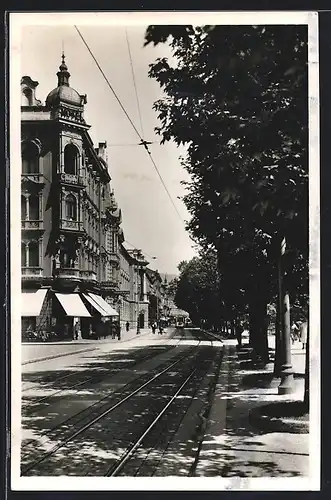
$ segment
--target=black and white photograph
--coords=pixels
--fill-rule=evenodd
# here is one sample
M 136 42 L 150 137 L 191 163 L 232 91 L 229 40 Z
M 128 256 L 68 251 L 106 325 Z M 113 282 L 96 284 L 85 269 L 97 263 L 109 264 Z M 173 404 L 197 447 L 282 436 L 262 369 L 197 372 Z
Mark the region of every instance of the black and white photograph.
M 11 364 L 11 481 L 13 490 L 318 490 L 320 486 L 319 135 L 318 18 L 316 12 L 97 12 L 11 13 L 9 42 L 10 122 Z

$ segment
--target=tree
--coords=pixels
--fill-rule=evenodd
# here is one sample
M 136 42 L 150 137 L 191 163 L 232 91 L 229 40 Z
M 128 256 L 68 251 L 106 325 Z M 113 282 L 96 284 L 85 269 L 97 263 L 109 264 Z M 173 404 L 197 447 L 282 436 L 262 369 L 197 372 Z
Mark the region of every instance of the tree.
M 187 156 L 180 161 L 191 177 L 184 200 L 191 217 L 186 229 L 205 247 L 212 245 L 217 251 L 220 268 L 226 268 L 228 275 L 234 275 L 237 286 L 245 291 L 246 300 L 250 305 L 251 328 L 251 342 L 267 361 L 266 326 L 266 295 L 276 291 L 278 257 L 280 241 L 285 237 L 292 252 L 306 263 L 308 251 L 307 239 L 308 231 L 307 102 L 307 29 L 303 26 L 202 26 L 150 26 L 146 33 L 146 43 L 163 43 L 169 40 L 174 58 L 173 64 L 163 57 L 150 65 L 149 75 L 157 80 L 166 95 L 154 104 L 161 124 L 156 130 L 162 137 L 162 142 L 171 140 L 187 146 Z M 307 269 L 304 265 L 293 274 L 288 265 L 292 287 L 295 291 Z M 226 303 L 233 299 L 227 294 Z M 242 272 L 235 273 L 239 266 Z
M 189 313 L 193 323 L 199 325 L 203 319 L 209 328 L 215 328 L 219 325 L 219 313 L 221 308 L 220 293 L 220 278 L 217 266 L 217 253 L 213 250 L 201 250 L 199 256 L 193 258 L 188 262 L 183 262 L 178 266 L 180 273 L 177 283 L 177 287 L 175 295 L 175 302 L 178 307 L 185 310 Z

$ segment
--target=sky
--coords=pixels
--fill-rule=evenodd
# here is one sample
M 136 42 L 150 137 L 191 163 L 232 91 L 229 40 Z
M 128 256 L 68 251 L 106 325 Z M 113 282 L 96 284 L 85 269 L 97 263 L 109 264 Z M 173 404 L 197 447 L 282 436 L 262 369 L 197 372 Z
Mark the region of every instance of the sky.
M 23 26 L 21 41 L 21 76 L 26 75 L 39 82 L 35 96 L 44 103 L 49 92 L 57 86 L 57 74 L 63 47 L 70 75 L 70 85 L 81 94 L 87 94 L 84 117 L 91 128 L 89 132 L 96 147 L 99 142 L 106 141 L 108 148 L 108 164 L 116 199 L 122 211 L 122 226 L 128 248 L 134 246 L 141 249 L 153 268 L 163 273 L 176 274 L 178 262 L 188 260 L 195 255 L 193 244 L 184 228 L 184 220 L 189 220 L 189 215 L 183 202 L 177 198 L 185 193 L 181 180 L 189 180 L 188 175 L 180 165 L 179 156 L 185 154 L 185 149 L 177 147 L 174 143 L 160 144 L 160 137 L 155 134 L 154 129 L 159 124 L 156 113 L 152 108 L 154 102 L 163 95 L 157 82 L 148 77 L 148 66 L 158 57 L 170 56 L 170 48 L 165 44 L 143 47 L 147 25 L 129 26 L 78 26 L 81 33 L 135 125 L 144 138 L 155 143 L 149 146 L 153 157 L 180 215 L 175 210 L 145 149 L 138 145 L 139 139 L 74 26 Z M 141 114 L 143 133 L 141 128 L 129 54 L 127 38 L 128 36 Z

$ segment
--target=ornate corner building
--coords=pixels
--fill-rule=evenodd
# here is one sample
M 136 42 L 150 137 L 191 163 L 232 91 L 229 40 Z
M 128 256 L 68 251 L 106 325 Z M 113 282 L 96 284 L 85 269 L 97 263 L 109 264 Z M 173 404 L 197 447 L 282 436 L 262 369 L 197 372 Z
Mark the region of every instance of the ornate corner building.
M 21 252 L 22 280 L 22 331 L 32 330 L 42 337 L 72 338 L 74 324 L 79 324 L 80 335 L 87 338 L 95 331 L 97 335 L 110 331 L 113 317 L 118 320 L 122 313 L 121 305 L 126 296 L 121 291 L 120 250 L 124 237 L 121 229 L 122 215 L 115 199 L 107 164 L 106 143 L 100 143 L 96 149 L 88 132 L 90 128 L 84 118 L 84 106 L 87 102 L 87 95 L 81 95 L 69 85 L 70 74 L 63 56 L 57 75 L 58 86 L 47 95 L 45 106 L 37 99 L 35 94 L 38 83 L 25 75 L 21 80 L 21 149 L 22 153 L 21 198 L 22 239 Z M 133 322 L 133 315 L 130 311 L 119 320 L 125 321 L 127 315 Z

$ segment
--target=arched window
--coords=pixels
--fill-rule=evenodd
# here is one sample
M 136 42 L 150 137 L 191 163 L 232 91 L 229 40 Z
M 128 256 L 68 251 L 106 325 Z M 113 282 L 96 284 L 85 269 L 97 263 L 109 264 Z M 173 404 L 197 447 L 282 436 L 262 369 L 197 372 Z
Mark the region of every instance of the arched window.
M 32 241 L 29 244 L 29 267 L 39 267 L 39 246 L 38 242 Z
M 26 197 L 22 195 L 21 198 L 21 220 L 27 220 L 27 210 Z
M 31 173 L 39 173 L 39 151 L 37 146 L 31 142 L 23 144 L 22 151 L 22 171 L 27 174 Z
M 74 145 L 70 144 L 65 147 L 64 152 L 64 169 L 65 173 L 70 174 L 77 175 L 78 169 L 78 151 L 77 149 Z
M 76 198 L 71 194 L 70 194 L 66 197 L 65 204 L 66 212 L 66 216 L 67 220 L 77 221 L 77 205 Z
M 29 219 L 33 221 L 36 221 L 40 219 L 39 212 L 39 196 L 37 195 L 30 195 L 29 200 Z

